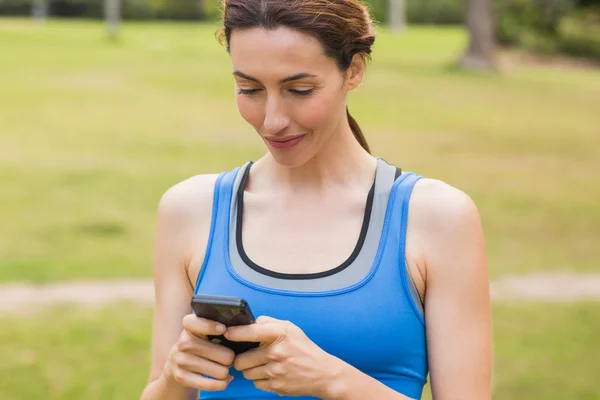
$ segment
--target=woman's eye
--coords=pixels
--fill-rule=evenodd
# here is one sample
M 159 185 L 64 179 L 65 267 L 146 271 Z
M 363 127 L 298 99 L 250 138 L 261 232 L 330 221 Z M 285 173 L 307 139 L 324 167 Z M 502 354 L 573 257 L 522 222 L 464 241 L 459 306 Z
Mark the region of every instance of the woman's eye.
M 297 90 L 291 89 L 290 92 L 296 95 L 302 96 L 306 96 L 312 94 L 314 91 L 314 89 L 304 90 Z
M 295 95 L 302 96 L 307 96 L 313 93 L 315 89 L 301 90 L 291 89 L 288 91 Z M 250 96 L 256 94 L 262 90 L 260 89 L 245 89 L 239 88 L 238 93 L 242 95 L 246 95 Z
M 252 95 L 257 93 L 260 89 L 241 89 L 241 87 L 238 91 L 239 94 L 246 95 Z

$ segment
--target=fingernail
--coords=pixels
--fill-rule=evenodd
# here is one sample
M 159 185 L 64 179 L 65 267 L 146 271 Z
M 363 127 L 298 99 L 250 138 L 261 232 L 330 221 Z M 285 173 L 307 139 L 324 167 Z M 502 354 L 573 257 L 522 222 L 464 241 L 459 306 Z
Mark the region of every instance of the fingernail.
M 216 331 L 220 333 L 221 333 L 225 332 L 226 328 L 225 326 L 221 324 L 217 324 L 216 327 Z
M 229 383 L 235 378 L 232 376 L 230 376 L 228 382 Z

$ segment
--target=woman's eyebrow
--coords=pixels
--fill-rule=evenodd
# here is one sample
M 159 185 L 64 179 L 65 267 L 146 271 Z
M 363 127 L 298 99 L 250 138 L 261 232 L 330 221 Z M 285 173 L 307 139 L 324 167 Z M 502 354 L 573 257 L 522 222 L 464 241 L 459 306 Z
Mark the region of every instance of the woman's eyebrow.
M 306 78 L 311 78 L 316 77 L 316 75 L 308 74 L 310 73 L 301 72 L 288 77 L 284 78 L 279 81 L 279 84 L 281 84 L 289 82 Z M 233 75 L 240 77 L 244 79 L 259 83 L 261 82 L 257 79 L 240 71 L 235 71 L 234 70 Z

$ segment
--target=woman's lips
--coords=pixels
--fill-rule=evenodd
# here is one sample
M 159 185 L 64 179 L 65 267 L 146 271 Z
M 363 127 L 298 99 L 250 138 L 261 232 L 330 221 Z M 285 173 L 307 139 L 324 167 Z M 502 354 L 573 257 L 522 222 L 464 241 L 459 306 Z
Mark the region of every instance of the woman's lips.
M 293 147 L 301 141 L 305 135 L 296 136 L 287 138 L 284 137 L 275 139 L 265 138 L 265 139 L 269 144 L 271 146 L 278 149 L 285 149 Z

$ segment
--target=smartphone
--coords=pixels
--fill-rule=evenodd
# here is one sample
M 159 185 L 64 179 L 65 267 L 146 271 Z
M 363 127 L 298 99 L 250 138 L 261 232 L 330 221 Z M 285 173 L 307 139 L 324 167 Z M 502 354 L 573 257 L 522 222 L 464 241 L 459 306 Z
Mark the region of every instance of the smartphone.
M 240 298 L 220 296 L 194 295 L 191 302 L 191 306 L 195 315 L 207 319 L 219 322 L 228 327 L 251 324 L 256 321 L 246 301 Z M 223 335 L 213 336 L 207 336 L 211 342 L 225 346 L 233 350 L 235 354 L 239 354 L 259 346 L 259 342 L 234 342 L 227 340 Z

